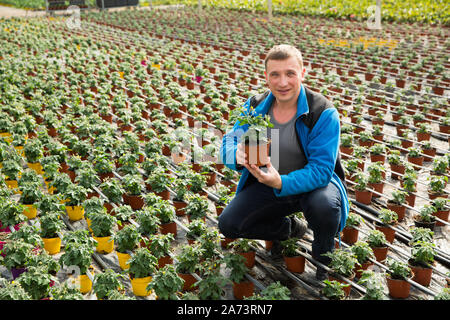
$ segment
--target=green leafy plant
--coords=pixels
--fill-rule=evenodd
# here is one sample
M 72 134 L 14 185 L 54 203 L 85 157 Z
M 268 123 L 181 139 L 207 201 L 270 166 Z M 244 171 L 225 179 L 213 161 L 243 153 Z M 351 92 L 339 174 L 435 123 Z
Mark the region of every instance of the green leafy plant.
M 198 271 L 199 266 L 198 262 L 203 254 L 204 249 L 200 247 L 201 246 L 197 244 L 192 246 L 187 244 L 181 246 L 180 251 L 176 255 L 176 261 L 177 261 L 175 266 L 178 273 L 192 273 Z
M 172 233 L 167 233 L 169 234 L 155 234 L 150 236 L 149 239 L 151 241 L 149 249 L 152 254 L 156 257 L 159 258 L 170 255 L 171 251 L 171 246 L 172 242 L 174 239 L 174 237 Z
M 113 227 L 117 224 L 117 219 L 113 216 L 104 211 L 102 212 L 95 212 L 89 215 L 89 219 L 91 220 L 91 226 L 92 232 L 95 237 L 107 237 L 113 235 Z
M 258 294 L 255 294 L 252 296 L 245 298 L 247 300 L 290 300 L 290 297 L 291 293 L 289 289 L 281 284 L 279 281 L 275 281 L 265 288 Z
M 425 204 L 419 210 L 419 211 L 418 215 L 414 216 L 417 221 L 426 222 L 431 222 L 435 221 L 436 218 L 434 214 L 436 211 L 436 207 L 430 204 Z
M 345 293 L 343 289 L 351 284 L 342 283 L 335 280 L 323 280 L 323 284 L 326 285 L 321 289 L 321 293 L 331 300 L 343 300 L 345 297 Z
M 151 282 L 147 285 L 147 290 L 154 290 L 159 300 L 177 300 L 177 296 L 176 293 L 181 291 L 183 287 L 184 280 L 177 274 L 173 265 L 167 264 L 162 268 L 157 271 L 153 276 Z
M 114 242 L 116 246 L 117 251 L 122 253 L 126 253 L 127 251 L 131 251 L 135 249 L 139 241 L 139 233 L 134 225 L 125 225 L 122 229 L 117 231 L 113 236 Z
M 382 208 L 379 213 L 378 217 L 381 221 L 383 224 L 390 225 L 397 223 L 398 218 L 397 213 L 393 211 L 388 209 Z
M 106 196 L 111 203 L 119 204 L 122 200 L 122 195 L 124 192 L 124 190 L 120 181 L 116 178 L 108 178 L 100 184 L 99 187 L 104 195 Z
M 41 231 L 40 233 L 42 238 L 54 238 L 58 237 L 58 233 L 66 226 L 61 218 L 59 213 L 55 212 L 49 212 L 42 216 L 41 215 L 40 221 Z
M 407 263 L 389 258 L 387 258 L 386 263 L 387 268 L 388 266 L 387 276 L 392 278 L 393 279 L 401 280 L 405 280 L 411 277 L 412 276 L 412 272 L 410 268 Z
M 201 300 L 219 300 L 224 296 L 225 292 L 224 287 L 229 283 L 229 279 L 224 276 L 217 267 L 216 261 L 208 259 L 202 263 L 202 271 L 203 269 L 201 280 L 198 281 L 193 285 L 198 286 L 198 295 Z
M 435 244 L 430 242 L 417 240 L 411 249 L 411 260 L 414 265 L 418 265 L 424 267 L 429 267 L 433 264 L 436 253 L 435 248 Z
M 366 238 L 366 240 L 370 247 L 373 248 L 385 247 L 387 245 L 387 241 L 384 233 L 378 230 L 374 229 L 370 230 Z
M 138 248 L 131 257 L 128 261 L 129 265 L 128 273 L 129 273 L 131 278 L 142 278 L 154 275 L 157 269 L 157 258 L 153 255 L 150 252 L 147 248 Z
M 245 279 L 245 275 L 249 270 L 245 264 L 245 259 L 243 256 L 234 254 L 232 253 L 226 253 L 223 259 L 226 265 L 231 271 L 229 277 L 230 280 L 235 283 L 239 283 L 243 281 Z
M 371 259 L 375 258 L 374 254 L 372 249 L 367 242 L 361 241 L 356 241 L 350 248 L 351 252 L 353 253 L 357 260 L 360 265 L 368 261 Z
M 355 267 L 359 263 L 356 257 L 351 250 L 347 250 L 339 249 L 335 249 L 334 251 L 323 254 L 325 256 L 331 259 L 328 265 L 332 270 L 334 272 L 345 277 L 350 277 L 352 274 Z
M 366 292 L 362 299 L 365 300 L 384 300 L 385 296 L 383 290 L 383 286 L 382 277 L 380 273 L 375 272 L 371 270 L 363 270 L 361 277 L 358 282 L 358 284 L 363 284 L 366 288 Z
M 36 300 L 41 299 L 48 296 L 50 292 L 50 282 L 58 279 L 48 273 L 42 268 L 31 266 L 27 268 L 27 272 L 22 273 L 17 279 L 17 281 L 31 297 L 31 298 Z
M 363 222 L 364 224 L 364 220 L 361 215 L 357 214 L 353 212 L 350 212 L 347 219 L 346 224 L 346 226 L 351 227 L 360 226 Z
M 115 290 L 122 289 L 123 285 L 119 279 L 124 276 L 117 273 L 111 269 L 106 269 L 104 272 L 96 273 L 94 277 L 93 284 L 92 288 L 98 299 L 106 299 L 110 298 L 109 296 L 110 292 Z
M 18 281 L 9 281 L 4 278 L 0 278 L 0 300 L 31 300 L 31 298 L 30 294 L 26 291 Z
M 144 187 L 144 179 L 143 179 L 141 174 L 126 174 L 123 178 L 122 183 L 124 190 L 130 195 L 140 195 L 142 194 L 144 190 L 143 185 Z
M 10 270 L 13 268 L 20 268 L 25 267 L 31 258 L 33 246 L 32 244 L 24 242 L 23 240 L 18 240 L 20 241 L 8 242 L 4 245 L 2 253 L 6 256 L 3 259 L 3 264 L 6 268 Z
M 94 252 L 93 246 L 89 246 L 84 243 L 78 242 L 72 242 L 65 245 L 64 251 L 59 260 L 61 266 L 76 266 L 80 269 L 80 274 L 86 274 L 91 264 L 92 260 L 92 255 Z
M 185 209 L 186 214 L 189 216 L 191 220 L 196 219 L 205 218 L 209 210 L 209 208 L 208 210 L 209 204 L 206 198 L 206 197 L 195 194 L 188 196 L 187 201 L 188 203 Z

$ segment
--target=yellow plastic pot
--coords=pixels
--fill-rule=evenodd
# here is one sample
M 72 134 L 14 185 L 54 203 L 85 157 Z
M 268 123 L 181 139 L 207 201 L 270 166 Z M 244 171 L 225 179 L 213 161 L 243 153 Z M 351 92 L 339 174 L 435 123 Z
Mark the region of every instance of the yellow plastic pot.
M 107 254 L 112 252 L 114 248 L 114 241 L 111 236 L 103 237 L 94 237 L 96 236 L 92 237 L 97 241 L 96 251 L 100 253 L 105 253 Z
M 90 219 L 86 217 L 86 219 L 85 219 L 87 223 L 88 229 L 91 233 L 93 232 L 90 226 L 91 226 L 91 221 L 92 223 L 91 219 Z
M 18 181 L 16 180 L 5 180 L 5 182 L 8 187 L 8 188 L 13 189 L 17 189 L 18 187 Z
M 131 258 L 130 254 L 124 253 L 123 253 L 116 251 L 117 256 L 119 261 L 119 264 L 122 270 L 128 269 L 129 268 L 129 264 L 126 262 Z
M 36 172 L 38 174 L 42 174 L 43 172 L 43 168 L 41 164 L 39 162 L 35 163 L 30 163 L 28 162 L 27 164 L 29 168 L 30 168 Z
M 85 274 L 79 276 L 79 281 L 80 287 L 79 289 L 82 294 L 88 293 L 92 288 L 92 282 L 89 277 Z
M 141 278 L 132 278 L 130 277 L 131 284 L 132 286 L 133 294 L 137 296 L 148 296 L 151 294 L 151 290 L 146 289 L 152 279 L 151 275 L 147 277 Z
M 23 211 L 23 213 L 28 219 L 32 219 L 36 217 L 37 215 L 37 208 L 33 205 L 24 204 L 23 206 L 25 207 Z
M 76 221 L 81 220 L 84 216 L 84 208 L 81 206 L 66 206 L 66 211 L 70 220 L 72 221 Z
M 49 253 L 47 254 L 53 255 L 59 253 L 61 248 L 61 239 L 58 237 L 54 238 L 42 238 L 42 239 L 44 243 L 44 249 Z

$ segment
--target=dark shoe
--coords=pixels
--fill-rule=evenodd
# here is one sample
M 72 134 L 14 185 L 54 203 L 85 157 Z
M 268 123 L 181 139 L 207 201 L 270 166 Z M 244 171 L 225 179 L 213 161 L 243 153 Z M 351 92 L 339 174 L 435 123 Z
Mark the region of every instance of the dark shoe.
M 317 267 L 316 274 L 315 276 L 318 281 L 322 281 L 328 278 L 328 273 L 325 269 L 321 267 Z
M 283 259 L 282 258 L 282 248 L 281 241 L 279 240 L 273 240 L 272 243 L 273 243 L 270 252 L 271 259 L 275 261 Z
M 300 239 L 303 237 L 307 230 L 307 225 L 302 221 L 295 217 L 289 217 L 291 221 L 291 227 L 290 238 L 296 238 Z

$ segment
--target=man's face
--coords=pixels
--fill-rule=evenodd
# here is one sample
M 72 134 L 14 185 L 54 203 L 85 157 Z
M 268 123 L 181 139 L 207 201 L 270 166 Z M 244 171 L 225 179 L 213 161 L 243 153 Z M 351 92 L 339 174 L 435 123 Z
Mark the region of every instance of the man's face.
M 295 103 L 301 89 L 301 85 L 304 78 L 305 68 L 302 69 L 298 61 L 295 57 L 291 57 L 285 60 L 268 60 L 265 73 L 267 85 L 279 103 Z

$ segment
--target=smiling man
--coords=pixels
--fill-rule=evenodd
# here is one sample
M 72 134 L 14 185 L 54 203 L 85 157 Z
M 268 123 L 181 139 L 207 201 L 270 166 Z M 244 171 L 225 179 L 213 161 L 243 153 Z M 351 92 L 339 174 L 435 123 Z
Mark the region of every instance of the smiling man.
M 306 231 L 307 226 L 291 214 L 301 211 L 313 233 L 312 255 L 314 259 L 326 265 L 330 259 L 322 255 L 334 249 L 334 236 L 344 228 L 348 212 L 348 201 L 344 176 L 339 157 L 339 145 L 340 129 L 338 112 L 325 97 L 308 89 L 302 84 L 305 74 L 302 57 L 299 50 L 289 45 L 279 45 L 272 48 L 266 56 L 265 65 L 266 82 L 270 90 L 247 100 L 245 108 L 254 107 L 256 113 L 263 115 L 269 114 L 273 125 L 268 134 L 273 135 L 275 131 L 279 139 L 273 139 L 277 146 L 271 146 L 271 158 L 277 157 L 276 167 L 271 160 L 264 169 L 250 164 L 245 154 L 243 145 L 239 143 L 240 136 L 248 129 L 248 125 L 241 126 L 238 121 L 223 138 L 221 153 L 222 160 L 225 165 L 242 173 L 235 196 L 219 217 L 219 230 L 227 237 L 273 240 L 271 253 L 275 260 L 281 257 L 281 241 L 292 237 L 301 238 Z M 318 267 L 315 278 L 322 280 L 326 278 L 325 269 Z M 272 154 L 275 149 L 278 154 Z

